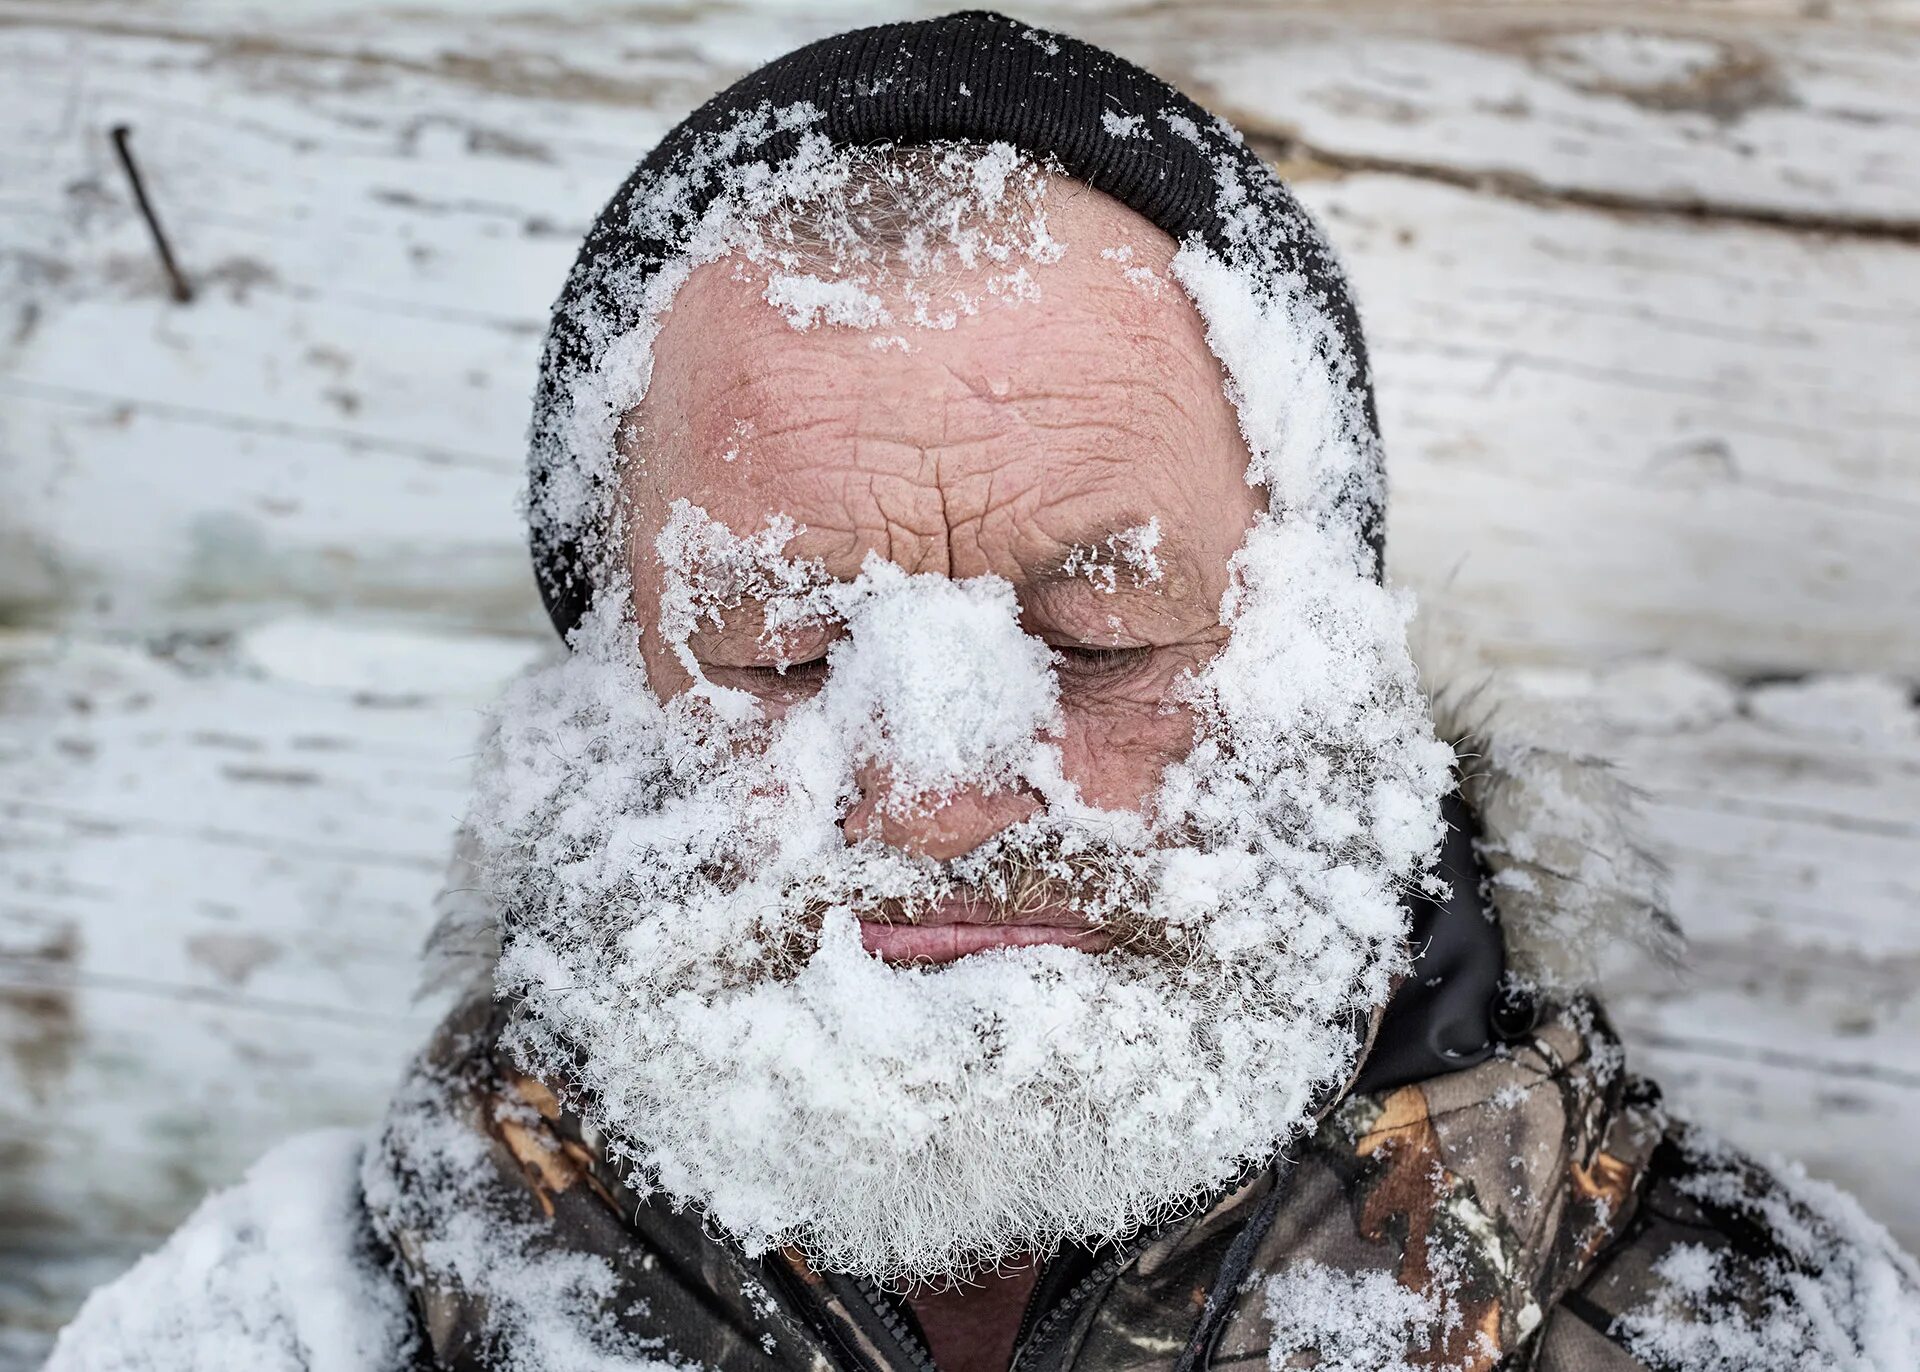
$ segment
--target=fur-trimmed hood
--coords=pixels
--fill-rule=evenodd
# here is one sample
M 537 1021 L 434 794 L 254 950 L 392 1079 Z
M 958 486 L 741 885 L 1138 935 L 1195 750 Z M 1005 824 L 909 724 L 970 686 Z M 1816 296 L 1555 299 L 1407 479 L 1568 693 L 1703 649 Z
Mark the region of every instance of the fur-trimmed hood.
M 1477 661 L 1459 646 L 1440 646 L 1430 633 L 1415 634 L 1415 653 L 1430 694 L 1436 730 L 1455 750 L 1460 792 L 1477 821 L 1479 851 L 1488 873 L 1488 898 L 1503 930 L 1509 971 L 1525 982 L 1556 991 L 1590 986 L 1624 950 L 1668 960 L 1678 957 L 1683 936 L 1666 903 L 1666 870 L 1645 836 L 1640 792 L 1614 762 L 1569 742 L 1571 731 L 1550 703 L 1522 691 L 1511 674 Z

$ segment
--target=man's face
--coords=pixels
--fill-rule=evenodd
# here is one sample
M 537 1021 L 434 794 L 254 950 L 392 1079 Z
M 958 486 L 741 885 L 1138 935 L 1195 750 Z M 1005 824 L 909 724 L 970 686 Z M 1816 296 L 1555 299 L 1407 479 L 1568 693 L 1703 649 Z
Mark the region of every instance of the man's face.
M 1403 607 L 1375 582 L 1351 527 L 1266 510 L 1208 332 L 1185 287 L 1191 255 L 1116 203 L 1062 181 L 1045 189 L 1043 238 L 1064 248 L 927 279 L 796 280 L 748 252 L 707 262 L 681 280 L 651 345 L 652 371 L 622 433 L 624 576 L 611 576 L 564 660 L 509 693 L 471 822 L 505 920 L 499 989 L 522 1004 L 507 1045 L 530 1070 L 565 1074 L 644 1179 L 702 1210 L 754 1252 L 792 1242 L 824 1264 L 888 1279 L 950 1276 L 1064 1240 L 1119 1236 L 1295 1137 L 1353 1065 L 1356 1018 L 1379 1006 L 1404 955 L 1400 891 L 1433 846 L 1449 754 L 1434 742 L 1405 648 Z M 1210 289 L 1261 366 L 1311 334 L 1214 266 Z M 795 301 L 834 301 L 862 323 L 794 325 Z M 1285 371 L 1260 412 L 1314 391 Z M 960 294 L 977 304 L 940 328 L 923 320 Z
M 948 329 L 905 329 L 906 348 L 876 346 L 876 332 L 826 325 L 799 331 L 765 298 L 766 274 L 733 258 L 699 268 L 681 289 L 656 343 L 653 382 L 627 437 L 635 619 L 657 624 L 664 572 L 653 545 L 675 499 L 686 498 L 741 536 L 784 514 L 800 526 L 786 556 L 820 561 L 829 575 L 851 581 L 870 552 L 909 571 L 963 579 L 993 574 L 1013 585 L 1024 629 L 1054 649 L 1065 728 L 1059 742 L 1066 774 L 1092 805 L 1137 811 L 1191 741 L 1190 718 L 1168 698 L 1175 681 L 1205 664 L 1226 638 L 1219 614 L 1229 563 L 1263 501 L 1246 480 L 1247 453 L 1196 310 L 1165 270 L 1175 246 L 1165 234 L 1104 194 L 1056 182 L 1047 203 L 1050 231 L 1066 248 L 1058 261 L 1032 268 L 1037 299 L 990 298 Z M 1035 809 L 1031 791 L 964 788 L 904 815 L 880 804 L 886 778 L 868 773 L 845 830 L 942 859 L 957 856 Z M 709 681 L 754 693 L 774 713 L 819 687 L 830 628 L 788 639 L 784 673 L 751 604 L 695 631 L 688 646 Z M 650 679 L 664 697 L 686 690 L 691 677 L 659 633 L 643 633 L 640 645 Z M 1128 553 L 1127 535 L 1153 522 L 1155 575 Z
M 989 293 L 990 269 L 941 282 L 984 302 L 948 329 L 908 329 L 901 346 L 875 347 L 875 332 L 829 325 L 799 330 L 767 298 L 767 272 L 733 258 L 699 268 L 682 288 L 656 342 L 653 382 L 628 435 L 631 570 L 637 623 L 657 626 L 665 573 L 654 543 L 676 499 L 688 499 L 740 536 L 784 515 L 800 530 L 783 552 L 851 582 L 871 554 L 914 574 L 1002 578 L 1015 590 L 1023 629 L 1053 649 L 1064 729 L 1056 738 L 1065 775 L 1090 805 L 1109 810 L 1144 810 L 1167 765 L 1191 746 L 1191 717 L 1171 692 L 1225 642 L 1219 611 L 1232 558 L 1263 500 L 1245 478 L 1247 453 L 1196 310 L 1166 271 L 1175 246 L 1164 233 L 1105 195 L 1056 181 L 1047 199 L 1048 222 L 1063 255 L 1033 269 L 1033 292 L 1018 300 Z M 866 765 L 843 827 L 849 840 L 873 839 L 938 860 L 960 857 L 1038 808 L 1030 787 L 962 785 L 912 807 L 888 806 L 886 772 Z M 763 608 L 749 601 L 695 630 L 687 646 L 707 681 L 752 693 L 773 716 L 820 688 L 835 629 L 823 625 L 769 642 Z M 939 962 L 991 947 L 1052 941 L 1099 949 L 1107 936 L 1071 916 L 976 902 L 921 925 L 867 920 L 865 946 L 892 961 Z M 692 684 L 687 666 L 659 632 L 641 634 L 649 680 L 667 697 Z

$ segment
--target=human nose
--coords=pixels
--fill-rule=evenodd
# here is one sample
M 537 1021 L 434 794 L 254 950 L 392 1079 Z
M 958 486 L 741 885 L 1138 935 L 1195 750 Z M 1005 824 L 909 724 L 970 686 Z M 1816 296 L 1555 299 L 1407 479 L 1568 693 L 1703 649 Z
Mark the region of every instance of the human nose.
M 841 824 L 849 842 L 877 841 L 913 854 L 943 861 L 963 856 L 1003 830 L 1035 814 L 1040 807 L 1039 797 L 1019 786 L 990 788 L 978 785 L 961 785 L 943 793 L 897 803 L 883 767 L 862 767 L 855 778 L 859 796 Z

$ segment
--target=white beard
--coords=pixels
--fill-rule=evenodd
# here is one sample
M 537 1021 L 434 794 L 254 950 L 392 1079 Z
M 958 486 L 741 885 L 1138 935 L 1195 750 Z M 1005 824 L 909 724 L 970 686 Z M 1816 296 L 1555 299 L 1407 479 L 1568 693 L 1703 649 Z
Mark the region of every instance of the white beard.
M 505 926 L 498 991 L 524 1003 L 507 1042 L 523 1067 L 561 1085 L 645 1188 L 698 1208 L 751 1252 L 793 1244 L 819 1266 L 892 1282 L 951 1278 L 1071 1239 L 1116 1239 L 1165 1216 L 1296 1138 L 1356 1066 L 1355 1024 L 1382 1004 L 1406 958 L 1402 894 L 1432 860 L 1452 755 L 1434 736 L 1405 646 L 1406 604 L 1371 582 L 1346 540 L 1302 522 L 1262 519 L 1237 557 L 1228 646 L 1183 694 L 1198 723 L 1192 755 L 1167 771 L 1147 819 L 1088 808 L 1061 776 L 1046 650 L 1018 631 L 1010 589 L 993 577 L 962 584 L 870 566 L 834 603 L 848 627 L 820 693 L 771 726 L 711 687 L 660 705 L 645 682 L 623 596 L 605 592 L 566 660 L 518 682 L 504 702 L 469 822 Z M 1026 784 L 1047 802 L 1042 814 L 976 854 L 976 867 L 1028 842 L 1104 874 L 1098 912 L 1148 936 L 1097 955 L 1057 946 L 994 950 L 936 968 L 892 967 L 862 949 L 856 913 L 877 898 L 926 899 L 968 873 L 842 835 L 856 765 L 879 759 L 931 796 L 954 784 Z M 788 588 L 797 584 L 774 541 L 739 541 Z M 929 682 L 917 707 L 875 688 L 905 670 Z M 991 684 L 993 718 L 949 718 Z

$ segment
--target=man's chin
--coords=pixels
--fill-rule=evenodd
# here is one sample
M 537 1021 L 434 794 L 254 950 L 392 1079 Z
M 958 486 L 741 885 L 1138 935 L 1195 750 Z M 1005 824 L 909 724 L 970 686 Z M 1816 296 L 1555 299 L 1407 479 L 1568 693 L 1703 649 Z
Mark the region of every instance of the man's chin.
M 707 1207 L 706 1216 L 752 1256 L 778 1249 L 799 1255 L 815 1271 L 843 1274 L 896 1290 L 969 1281 L 995 1268 L 1053 1256 L 1069 1243 L 1093 1247 L 1121 1243 L 1194 1215 L 1275 1155 L 1309 1125 L 1304 1113 L 1294 1126 L 1245 1158 L 1218 1161 L 1209 1171 L 1183 1166 L 1150 1179 L 1113 1162 L 1112 1143 L 1056 1146 L 1052 1158 L 1035 1158 L 1030 1151 L 1031 1130 L 1004 1156 L 1008 1168 L 992 1185 L 980 1174 L 978 1141 L 965 1144 L 971 1155 L 954 1168 L 959 1149 L 937 1147 L 897 1161 L 918 1174 L 881 1181 L 874 1172 L 859 1186 L 827 1187 L 793 1196 L 809 1217 L 774 1234 L 738 1226 Z

